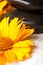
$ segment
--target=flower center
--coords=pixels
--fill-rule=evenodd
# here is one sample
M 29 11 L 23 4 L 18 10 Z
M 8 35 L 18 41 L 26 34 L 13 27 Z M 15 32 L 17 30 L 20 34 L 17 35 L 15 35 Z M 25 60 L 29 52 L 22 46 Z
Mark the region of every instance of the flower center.
M 5 51 L 11 49 L 14 42 L 10 39 L 8 38 L 3 37 L 1 38 L 0 39 L 0 51 Z

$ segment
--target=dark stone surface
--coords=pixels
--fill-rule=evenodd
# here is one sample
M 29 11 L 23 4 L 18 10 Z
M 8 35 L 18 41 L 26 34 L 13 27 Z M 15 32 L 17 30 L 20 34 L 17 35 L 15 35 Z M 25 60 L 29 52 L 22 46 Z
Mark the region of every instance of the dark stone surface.
M 33 5 L 38 6 L 43 6 L 43 0 L 22 0 L 28 2 L 29 2 Z
M 11 19 L 15 17 L 24 18 L 26 18 L 24 21 L 25 24 L 34 28 L 35 28 L 35 32 L 38 33 L 42 33 L 43 31 L 43 11 L 41 12 L 39 11 L 35 12 L 31 12 L 27 11 L 29 12 L 18 10 L 14 11 L 13 12 L 6 15 L 7 16 L 11 16 Z
M 34 10 L 39 10 L 43 9 L 43 0 L 16 0 L 18 1 L 14 0 L 9 0 L 12 6 L 22 10 L 29 10 L 27 11 L 31 10 L 29 11 L 33 10 L 36 11 Z M 28 4 L 26 4 L 27 1 Z M 26 3 L 23 3 L 24 2 Z

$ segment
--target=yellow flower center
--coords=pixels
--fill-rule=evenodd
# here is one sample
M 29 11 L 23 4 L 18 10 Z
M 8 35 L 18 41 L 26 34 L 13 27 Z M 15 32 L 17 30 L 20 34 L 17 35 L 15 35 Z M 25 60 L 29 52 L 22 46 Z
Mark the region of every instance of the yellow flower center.
M 10 39 L 3 37 L 1 38 L 0 39 L 0 51 L 5 51 L 11 49 L 14 42 Z

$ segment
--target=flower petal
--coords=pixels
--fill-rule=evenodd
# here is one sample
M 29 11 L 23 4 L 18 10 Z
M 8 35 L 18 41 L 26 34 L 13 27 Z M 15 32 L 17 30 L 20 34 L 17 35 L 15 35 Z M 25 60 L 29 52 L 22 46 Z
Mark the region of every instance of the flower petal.
M 19 61 L 24 60 L 24 56 L 25 56 L 25 59 L 30 57 L 30 54 L 29 54 L 29 49 L 31 49 L 31 48 L 28 48 L 28 49 L 27 48 L 13 48 L 12 50 L 13 50 L 14 53 L 15 53 L 15 56 L 16 57 L 15 60 Z M 24 50 L 24 51 L 23 51 Z M 28 54 L 28 55 L 27 54 Z M 27 55 L 27 56 L 26 56 Z
M 15 41 L 15 42 L 19 40 L 22 35 L 22 34 L 26 27 L 24 23 L 23 25 L 20 29 L 17 36 L 14 41 Z
M 6 62 L 6 58 L 4 54 L 0 54 L 0 65 L 5 65 Z
M 5 7 L 7 3 L 7 1 L 4 1 L 0 2 L 0 13 L 2 11 L 3 7 Z
M 34 44 L 33 43 L 33 42 L 29 40 L 24 40 L 26 41 L 21 41 L 14 44 L 13 46 L 13 50 L 16 56 L 16 60 L 23 60 L 27 58 L 30 58 L 31 47 L 29 46 Z M 25 57 L 25 58 L 24 59 L 24 57 Z
M 15 33 L 16 27 L 17 29 L 17 24 L 18 18 L 15 18 L 10 22 L 9 27 L 9 38 L 14 39 Z
M 0 30 L 0 39 L 2 36 L 2 32 Z
M 22 21 L 19 25 L 18 22 L 18 18 L 14 18 L 14 21 L 13 19 L 9 25 L 9 38 L 12 38 L 10 39 L 15 40 L 15 37 L 16 39 L 19 32 L 19 30 L 20 28 L 23 23 Z M 11 32 L 11 30 L 12 30 L 12 31 Z
M 27 29 L 25 24 L 23 24 L 19 31 L 19 32 L 16 38 L 15 37 L 15 41 L 19 41 L 24 39 L 29 36 L 34 32 L 34 29 Z
M 26 29 L 19 34 L 21 36 L 17 36 L 19 37 L 18 40 L 18 41 L 22 40 L 31 35 L 34 31 L 34 29 Z
M 15 59 L 15 52 L 14 54 L 13 50 L 7 50 L 9 51 L 5 51 L 5 55 L 8 63 L 9 61 L 10 63 L 14 61 Z
M 7 37 L 8 35 L 8 28 L 9 16 L 8 18 L 4 17 L 4 18 L 0 23 L 0 30 L 2 34 L 3 37 Z
M 20 41 L 14 44 L 12 47 L 26 47 L 32 45 L 33 45 L 33 41 L 29 40 L 23 40 L 25 41 Z

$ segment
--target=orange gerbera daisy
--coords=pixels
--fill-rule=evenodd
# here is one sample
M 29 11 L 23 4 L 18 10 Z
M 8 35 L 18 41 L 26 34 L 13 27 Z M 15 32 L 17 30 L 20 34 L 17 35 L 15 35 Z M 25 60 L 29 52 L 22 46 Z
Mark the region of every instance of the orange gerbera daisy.
M 31 51 L 31 47 L 29 46 L 33 45 L 33 42 L 30 40 L 25 40 L 23 39 L 30 35 L 34 32 L 34 29 L 27 29 L 25 24 L 24 24 L 22 20 L 18 20 L 18 18 L 14 18 L 9 24 L 9 17 L 4 17 L 4 18 L 0 23 L 0 65 L 3 65 L 7 62 L 12 62 L 16 60 L 19 61 L 23 60 L 30 57 L 30 54 L 29 54 Z

